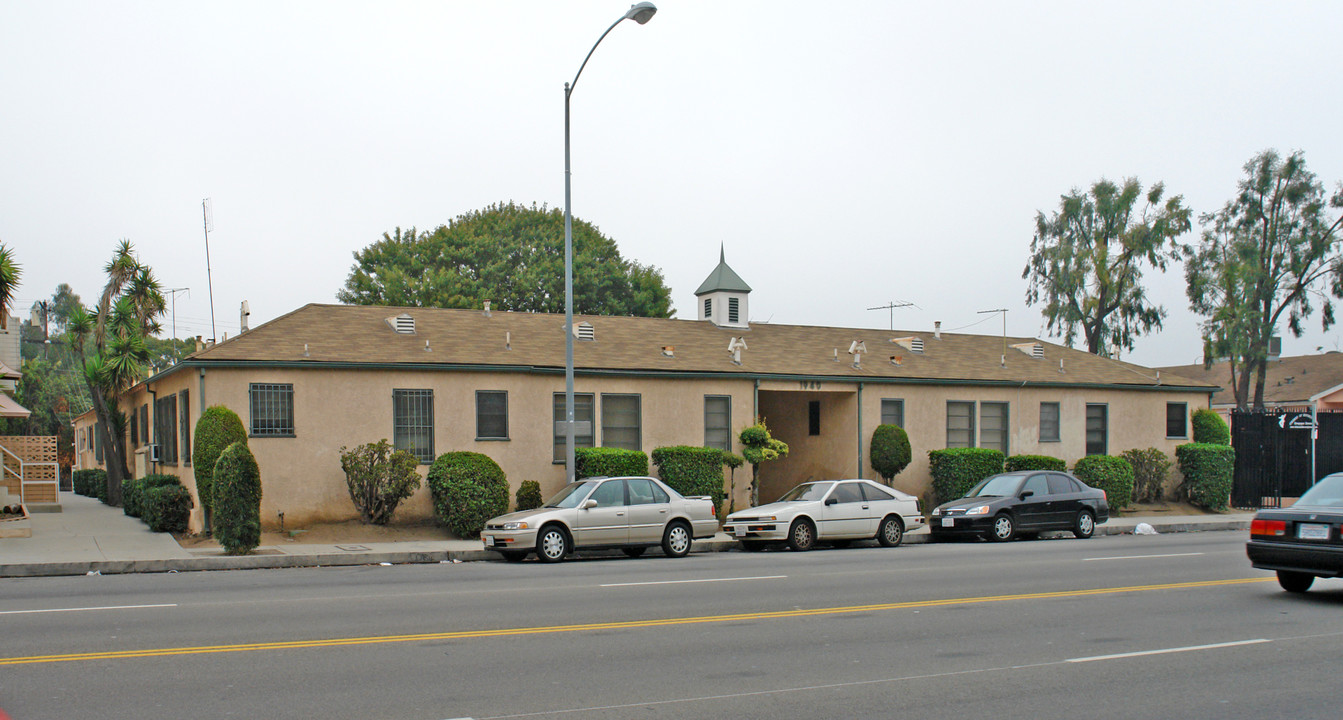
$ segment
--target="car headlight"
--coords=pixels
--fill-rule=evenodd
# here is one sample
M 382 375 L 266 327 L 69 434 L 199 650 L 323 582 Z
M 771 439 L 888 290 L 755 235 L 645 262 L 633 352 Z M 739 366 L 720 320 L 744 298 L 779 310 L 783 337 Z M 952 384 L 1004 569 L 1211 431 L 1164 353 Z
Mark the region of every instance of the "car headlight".
M 508 522 L 503 524 L 503 530 L 523 530 L 528 529 L 528 524 L 525 522 Z
M 967 515 L 984 515 L 988 514 L 990 509 L 988 505 L 981 505 L 969 509 L 964 513 Z
M 930 515 L 934 517 L 942 515 L 941 514 L 941 509 L 939 508 L 935 508 L 931 511 Z

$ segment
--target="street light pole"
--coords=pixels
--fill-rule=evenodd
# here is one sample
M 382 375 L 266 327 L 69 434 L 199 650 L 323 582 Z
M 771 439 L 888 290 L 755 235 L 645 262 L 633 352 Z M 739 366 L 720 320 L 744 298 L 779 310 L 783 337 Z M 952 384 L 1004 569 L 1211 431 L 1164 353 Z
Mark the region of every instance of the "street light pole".
M 572 235 L 570 143 L 570 99 L 579 77 L 598 45 L 623 20 L 633 20 L 641 25 L 646 24 L 658 10 L 652 2 L 640 2 L 634 5 L 602 34 L 584 59 L 572 82 L 566 83 L 564 88 L 565 108 L 564 138 L 565 182 L 565 242 L 564 251 L 565 273 L 565 341 L 566 345 L 565 370 L 565 447 L 566 481 L 571 483 L 576 479 L 575 466 L 574 367 Z

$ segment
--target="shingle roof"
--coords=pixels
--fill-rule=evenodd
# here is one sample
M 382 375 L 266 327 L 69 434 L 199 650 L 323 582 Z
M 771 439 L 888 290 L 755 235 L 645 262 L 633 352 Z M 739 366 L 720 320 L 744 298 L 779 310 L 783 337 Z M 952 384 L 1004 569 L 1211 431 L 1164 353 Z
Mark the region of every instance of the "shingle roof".
M 1312 396 L 1343 384 L 1343 353 L 1331 352 L 1325 354 L 1288 357 L 1271 360 L 1267 366 L 1264 399 L 1267 404 L 1304 404 Z M 1202 364 L 1161 368 L 1162 372 L 1168 372 L 1210 384 L 1219 385 L 1222 389 L 1211 397 L 1211 405 L 1231 405 L 1235 403 L 1228 362 L 1218 362 L 1206 369 Z M 1254 393 L 1254 379 L 1251 378 L 1250 394 Z
M 1035 359 L 1010 346 L 1002 367 L 1003 337 L 943 333 L 939 340 L 931 333 L 753 323 L 749 330 L 716 327 L 711 322 L 616 316 L 575 316 L 575 324 L 590 323 L 596 339 L 575 342 L 575 366 L 579 371 L 829 377 L 866 381 L 892 380 L 1005 384 L 1110 385 L 1140 387 L 1172 386 L 1212 390 L 1209 384 L 1163 375 L 1150 369 L 1027 338 L 1007 338 L 1008 344 L 1041 342 L 1044 359 Z M 310 304 L 188 357 L 188 365 L 273 363 L 321 365 L 325 363 L 498 368 L 564 368 L 563 315 L 470 310 Z M 415 334 L 397 334 L 386 319 L 407 313 L 415 319 Z M 746 339 L 740 366 L 733 363 L 727 345 L 733 336 Z M 924 353 L 915 353 L 891 339 L 914 336 L 923 339 Z M 854 369 L 848 347 L 861 339 L 869 351 Z

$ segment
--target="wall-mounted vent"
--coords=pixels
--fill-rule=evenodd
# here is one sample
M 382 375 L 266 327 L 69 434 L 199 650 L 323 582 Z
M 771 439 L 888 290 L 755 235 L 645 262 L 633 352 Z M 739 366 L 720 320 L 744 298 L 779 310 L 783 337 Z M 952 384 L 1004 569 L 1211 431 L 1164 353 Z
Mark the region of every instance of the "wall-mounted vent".
M 1012 347 L 1035 359 L 1044 359 L 1044 346 L 1036 341 L 1031 343 L 1025 343 L 1013 344 Z
M 581 341 L 595 341 L 595 331 L 592 325 L 587 322 L 582 322 L 575 325 L 573 330 L 575 338 Z
M 406 313 L 403 313 L 397 316 L 385 319 L 386 321 L 394 330 L 397 334 L 415 334 L 416 330 L 414 317 Z
M 924 354 L 924 342 L 922 338 L 910 336 L 912 337 L 892 338 L 891 342 L 899 345 L 916 354 Z
M 662 354 L 667 357 L 674 357 L 674 346 L 666 345 L 668 346 L 662 346 Z

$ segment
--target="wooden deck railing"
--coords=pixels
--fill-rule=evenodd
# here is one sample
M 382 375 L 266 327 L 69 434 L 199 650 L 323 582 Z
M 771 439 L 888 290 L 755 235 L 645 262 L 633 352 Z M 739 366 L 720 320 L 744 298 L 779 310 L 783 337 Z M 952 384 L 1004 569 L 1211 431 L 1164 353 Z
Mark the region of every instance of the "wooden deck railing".
M 56 436 L 0 436 L 0 486 L 6 487 L 12 496 L 18 497 L 22 503 L 59 503 L 59 466 L 57 460 Z

